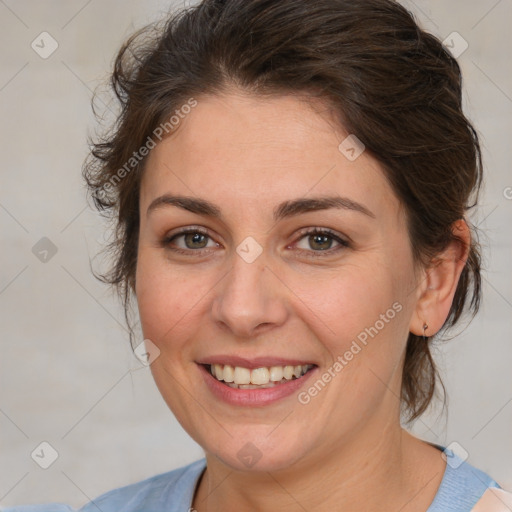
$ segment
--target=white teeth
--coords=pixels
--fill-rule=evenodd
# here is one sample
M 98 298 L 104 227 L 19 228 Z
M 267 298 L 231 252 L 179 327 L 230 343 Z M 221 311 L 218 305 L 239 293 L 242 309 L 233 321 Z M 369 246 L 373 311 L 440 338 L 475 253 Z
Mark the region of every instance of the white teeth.
M 282 380 L 283 376 L 283 367 L 277 366 L 272 366 L 274 367 L 270 367 L 270 380 L 274 382 L 278 382 Z
M 234 370 L 234 383 L 237 384 L 250 384 L 251 382 L 251 370 L 237 366 Z
M 259 385 L 268 384 L 270 379 L 270 373 L 268 368 L 262 367 L 264 368 L 259 368 L 251 370 L 251 383 L 254 384 Z
M 231 387 L 243 389 L 268 388 L 302 376 L 313 367 L 313 365 L 281 366 L 264 367 L 256 368 L 251 370 L 247 368 L 228 365 L 214 364 L 210 366 L 210 372 L 218 381 L 223 381 Z
M 233 367 L 229 365 L 225 365 L 223 371 L 223 375 L 222 379 L 226 382 L 229 383 L 234 382 L 234 369 Z
M 220 380 L 223 379 L 223 369 L 222 365 L 216 364 L 214 366 L 214 374 L 216 377 L 216 378 Z
M 268 382 L 268 383 L 261 385 L 250 384 L 248 385 L 238 385 L 240 386 L 235 385 L 232 387 L 237 387 L 240 389 L 261 389 L 268 388 L 276 386 L 276 383 L 272 382 Z
M 283 370 L 283 377 L 288 380 L 291 380 L 293 376 L 294 371 L 294 367 L 292 366 L 285 366 Z

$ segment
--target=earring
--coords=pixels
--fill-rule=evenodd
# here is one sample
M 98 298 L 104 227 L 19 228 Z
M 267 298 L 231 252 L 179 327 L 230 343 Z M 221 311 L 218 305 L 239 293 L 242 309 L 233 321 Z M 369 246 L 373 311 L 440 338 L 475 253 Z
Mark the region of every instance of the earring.
M 423 341 L 426 341 L 426 337 L 427 338 L 425 334 L 427 329 L 428 329 L 428 324 L 426 323 L 424 323 L 423 328 Z

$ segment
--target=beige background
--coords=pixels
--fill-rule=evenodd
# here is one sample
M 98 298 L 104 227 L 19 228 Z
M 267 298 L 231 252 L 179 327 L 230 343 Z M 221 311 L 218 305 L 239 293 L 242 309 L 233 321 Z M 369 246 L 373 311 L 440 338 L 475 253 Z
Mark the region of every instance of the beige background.
M 188 438 L 166 407 L 148 372 L 131 353 L 119 306 L 112 294 L 91 275 L 89 262 L 106 238 L 102 219 L 87 206 L 79 169 L 87 151 L 86 134 L 95 127 L 90 107 L 91 90 L 106 76 L 118 46 L 133 30 L 158 17 L 170 7 L 169 1 L 113 0 L 0 0 L 1 66 L 0 70 L 1 150 L 0 224 L 2 234 L 0 276 L 1 339 L 0 378 L 0 501 L 1 505 L 61 501 L 77 507 L 103 492 L 183 465 L 203 456 L 200 447 Z M 487 177 L 485 193 L 473 219 L 485 232 L 484 304 L 481 313 L 466 330 L 444 347 L 438 356 L 450 399 L 448 417 L 431 414 L 415 424 L 417 434 L 442 445 L 458 442 L 468 453 L 470 462 L 488 472 L 508 489 L 512 489 L 512 315 L 511 248 L 512 192 L 511 153 L 512 85 L 510 64 L 512 0 L 478 0 L 427 1 L 417 0 L 404 2 L 428 29 L 443 39 L 456 30 L 470 46 L 459 58 L 465 78 L 467 111 L 481 133 Z M 44 471 L 29 456 L 42 441 L 48 441 L 59 454 L 54 464 Z M 60 46 L 48 59 L 42 59 L 31 47 L 31 42 L 43 31 L 50 33 Z M 42 263 L 31 250 L 42 237 L 48 237 L 58 251 Z

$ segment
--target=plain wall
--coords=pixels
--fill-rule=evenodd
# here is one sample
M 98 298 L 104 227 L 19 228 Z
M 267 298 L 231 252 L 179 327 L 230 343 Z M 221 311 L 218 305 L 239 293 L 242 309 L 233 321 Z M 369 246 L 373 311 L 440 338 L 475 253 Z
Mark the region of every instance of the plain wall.
M 2 237 L 0 275 L 1 340 L 0 375 L 0 504 L 7 505 L 61 500 L 77 507 L 104 492 L 186 464 L 203 456 L 202 450 L 181 428 L 161 398 L 148 369 L 142 366 L 131 352 L 120 306 L 109 290 L 92 276 L 89 263 L 105 243 L 105 222 L 87 204 L 80 169 L 88 149 L 86 135 L 96 127 L 90 107 L 91 91 L 107 76 L 115 54 L 122 41 L 137 28 L 161 16 L 172 4 L 163 1 L 109 0 L 98 1 L 9 0 L 0 3 L 1 59 L 0 75 L 1 147 L 0 223 Z M 479 208 L 470 217 L 485 233 L 484 301 L 480 314 L 463 332 L 440 348 L 437 356 L 449 397 L 448 415 L 427 414 L 413 428 L 420 437 L 444 445 L 457 441 L 469 454 L 468 461 L 490 474 L 504 486 L 512 490 L 512 311 L 511 248 L 512 192 L 511 153 L 512 85 L 510 64 L 512 2 L 491 0 L 415 1 L 405 2 L 427 29 L 443 39 L 456 30 L 468 42 L 468 49 L 458 58 L 464 74 L 466 111 L 477 127 L 483 147 L 486 183 Z M 44 471 L 32 460 L 31 453 L 43 441 L 49 442 L 60 454 L 54 464 Z M 40 58 L 30 44 L 44 30 L 60 45 L 48 59 Z M 49 250 L 46 262 L 40 260 L 41 250 Z

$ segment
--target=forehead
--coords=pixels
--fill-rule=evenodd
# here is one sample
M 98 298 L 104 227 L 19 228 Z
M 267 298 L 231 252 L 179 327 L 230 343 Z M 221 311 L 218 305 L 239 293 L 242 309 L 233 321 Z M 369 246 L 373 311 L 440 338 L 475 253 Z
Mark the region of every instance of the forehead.
M 396 209 L 397 201 L 377 161 L 365 152 L 353 161 L 349 160 L 339 148 L 340 143 L 349 135 L 335 119 L 327 104 L 317 99 L 313 100 L 291 95 L 264 98 L 242 93 L 232 93 L 219 96 L 204 96 L 197 99 L 197 105 L 181 120 L 177 130 L 158 144 L 149 155 L 142 182 L 141 208 L 162 193 L 178 193 L 200 197 L 207 197 L 220 203 L 230 197 L 230 203 L 261 205 L 263 200 L 276 202 L 310 194 L 328 194 L 337 193 L 357 201 L 373 203 L 373 211 Z

